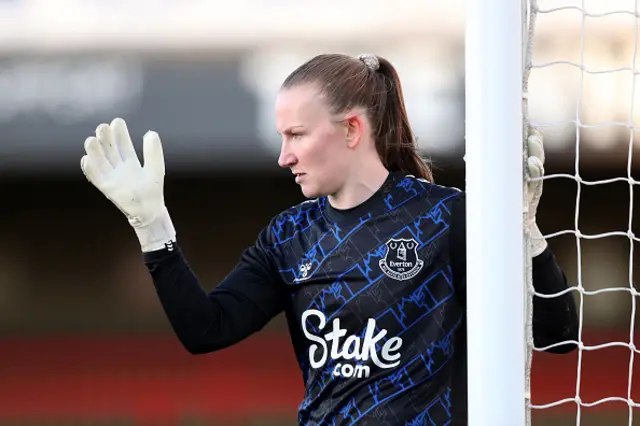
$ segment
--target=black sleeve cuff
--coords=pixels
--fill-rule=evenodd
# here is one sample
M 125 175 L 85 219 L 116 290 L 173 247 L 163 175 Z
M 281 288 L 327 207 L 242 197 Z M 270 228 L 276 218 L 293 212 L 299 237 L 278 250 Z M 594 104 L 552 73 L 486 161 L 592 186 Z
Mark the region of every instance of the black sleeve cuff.
M 567 288 L 567 282 L 563 272 L 557 263 L 554 255 L 548 245 L 543 252 L 532 259 L 533 277 L 533 284 L 536 291 L 542 294 L 554 294 L 562 291 Z
M 169 258 L 180 256 L 182 253 L 181 249 L 178 245 L 174 243 L 171 247 L 167 247 L 163 249 L 150 252 L 142 252 L 144 263 L 148 265 L 155 263 L 160 262 Z

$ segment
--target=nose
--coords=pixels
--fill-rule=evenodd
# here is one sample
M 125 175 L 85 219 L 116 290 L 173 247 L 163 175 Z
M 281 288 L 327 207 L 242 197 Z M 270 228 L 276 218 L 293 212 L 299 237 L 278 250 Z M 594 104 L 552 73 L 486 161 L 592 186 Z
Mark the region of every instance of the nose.
M 281 151 L 278 159 L 278 163 L 281 168 L 290 168 L 297 163 L 297 159 L 295 155 L 291 152 L 285 140 L 281 147 Z

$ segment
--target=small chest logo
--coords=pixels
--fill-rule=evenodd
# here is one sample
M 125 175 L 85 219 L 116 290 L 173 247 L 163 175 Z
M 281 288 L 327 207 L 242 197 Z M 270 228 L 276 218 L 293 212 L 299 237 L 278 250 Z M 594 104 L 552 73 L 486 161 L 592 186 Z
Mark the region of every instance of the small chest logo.
M 379 261 L 380 267 L 385 274 L 391 278 L 401 281 L 410 279 L 416 276 L 420 271 L 424 265 L 424 261 L 418 258 L 417 248 L 418 244 L 415 239 L 391 239 L 386 243 L 387 249 L 385 257 Z
M 303 262 L 299 267 L 299 276 L 293 280 L 295 281 L 293 282 L 299 283 L 304 281 L 310 278 L 310 272 L 313 266 L 312 262 Z

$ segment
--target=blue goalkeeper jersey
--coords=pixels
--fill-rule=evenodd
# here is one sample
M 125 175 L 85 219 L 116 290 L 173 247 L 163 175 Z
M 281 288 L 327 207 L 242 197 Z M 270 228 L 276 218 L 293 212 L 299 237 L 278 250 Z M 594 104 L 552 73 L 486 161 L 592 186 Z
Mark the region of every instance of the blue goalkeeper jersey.
M 276 314 L 285 313 L 305 387 L 298 413 L 299 425 L 407 425 L 465 425 L 467 404 L 466 385 L 465 210 L 464 193 L 393 171 L 379 190 L 369 200 L 350 210 L 334 210 L 325 197 L 308 201 L 280 213 L 263 229 L 254 245 L 245 250 L 233 271 L 213 290 L 205 291 L 175 243 L 162 250 L 144 255 L 162 305 L 179 339 L 191 353 L 208 353 L 230 346 L 264 327 Z M 577 339 L 577 314 L 571 293 L 560 297 L 534 300 L 534 340 L 538 347 Z M 533 260 L 534 286 L 539 293 L 550 294 L 567 289 L 566 278 L 548 248 Z M 568 352 L 576 346 L 567 344 L 552 348 L 552 352 Z

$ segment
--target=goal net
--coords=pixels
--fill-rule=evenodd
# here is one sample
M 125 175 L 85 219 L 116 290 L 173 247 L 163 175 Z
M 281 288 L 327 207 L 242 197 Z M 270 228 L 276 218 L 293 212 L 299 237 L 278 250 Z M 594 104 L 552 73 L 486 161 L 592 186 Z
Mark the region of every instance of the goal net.
M 525 368 L 526 424 L 537 425 L 536 419 L 542 411 L 574 407 L 576 416 L 569 424 L 588 425 L 604 423 L 585 420 L 584 413 L 591 409 L 610 407 L 612 412 L 629 413 L 616 416 L 615 424 L 634 424 L 634 409 L 639 405 L 634 399 L 633 387 L 636 345 L 634 341 L 637 291 L 634 285 L 634 244 L 638 239 L 633 233 L 634 199 L 633 157 L 635 146 L 635 119 L 640 117 L 640 110 L 635 108 L 635 101 L 640 93 L 640 87 L 636 84 L 639 65 L 637 61 L 639 4 L 637 0 L 525 0 L 527 12 L 524 40 L 525 54 L 523 89 L 523 121 L 542 130 L 548 148 L 556 148 L 567 141 L 573 141 L 573 149 L 564 149 L 574 157 L 572 173 L 546 173 L 545 191 L 561 180 L 573 182 L 575 186 L 575 207 L 572 229 L 542 230 L 550 244 L 554 238 L 572 238 L 575 242 L 575 273 L 568 274 L 572 292 L 576 297 L 580 323 L 577 359 L 573 392 L 555 400 L 531 386 L 531 369 L 536 370 L 536 353 L 549 348 L 534 347 L 532 335 L 532 302 L 534 297 L 556 297 L 560 294 L 546 296 L 536 293 L 532 285 L 530 265 L 526 269 L 526 339 L 527 344 Z M 626 295 L 630 302 L 629 328 L 624 340 L 616 335 L 606 335 L 602 338 L 592 339 L 585 335 L 585 305 L 590 297 L 606 303 L 604 296 Z M 627 362 L 625 386 L 616 389 L 616 394 L 604 395 L 600 392 L 585 392 L 583 377 L 588 374 L 584 359 L 597 351 L 612 350 L 628 350 L 628 356 L 618 358 Z M 618 223 L 607 219 L 607 205 L 601 205 L 601 219 L 596 231 L 584 226 L 583 192 L 594 186 L 628 185 L 628 213 L 625 227 L 618 227 Z M 625 279 L 614 279 L 614 270 L 602 274 L 603 279 L 586 285 L 584 247 L 596 240 L 602 242 L 608 239 L 623 239 L 626 243 L 628 266 Z M 625 156 L 614 176 L 587 178 L 584 163 L 604 162 L 621 154 Z M 560 92 L 561 103 L 554 108 L 544 107 L 541 99 L 554 89 Z M 589 363 L 587 368 L 600 369 L 613 374 L 613 367 L 605 361 L 597 364 Z M 567 390 L 568 383 L 554 383 Z M 592 154 L 594 149 L 602 156 Z
M 469 425 L 591 425 L 640 424 L 638 413 L 633 413 L 640 400 L 639 385 L 634 387 L 637 352 L 635 337 L 637 291 L 634 280 L 636 234 L 634 230 L 635 181 L 633 173 L 640 108 L 634 107 L 640 94 L 638 52 L 640 0 L 466 0 L 465 44 L 467 240 L 467 304 Z M 526 216 L 526 130 L 529 125 L 543 131 L 547 157 L 540 216 L 566 219 L 540 224 L 542 232 L 567 273 L 571 294 L 575 297 L 579 316 L 578 350 L 568 355 L 549 355 L 544 352 L 551 347 L 535 347 L 532 336 L 532 300 L 562 296 L 537 294 L 532 284 L 531 236 L 521 227 Z M 613 324 L 606 333 L 594 334 L 601 318 L 593 312 L 608 310 L 624 320 L 624 325 Z M 565 423 L 549 423 L 547 414 L 560 411 L 570 413 Z M 538 381 L 537 368 L 547 369 L 547 382 Z M 608 194 L 615 193 L 625 197 L 614 199 Z

